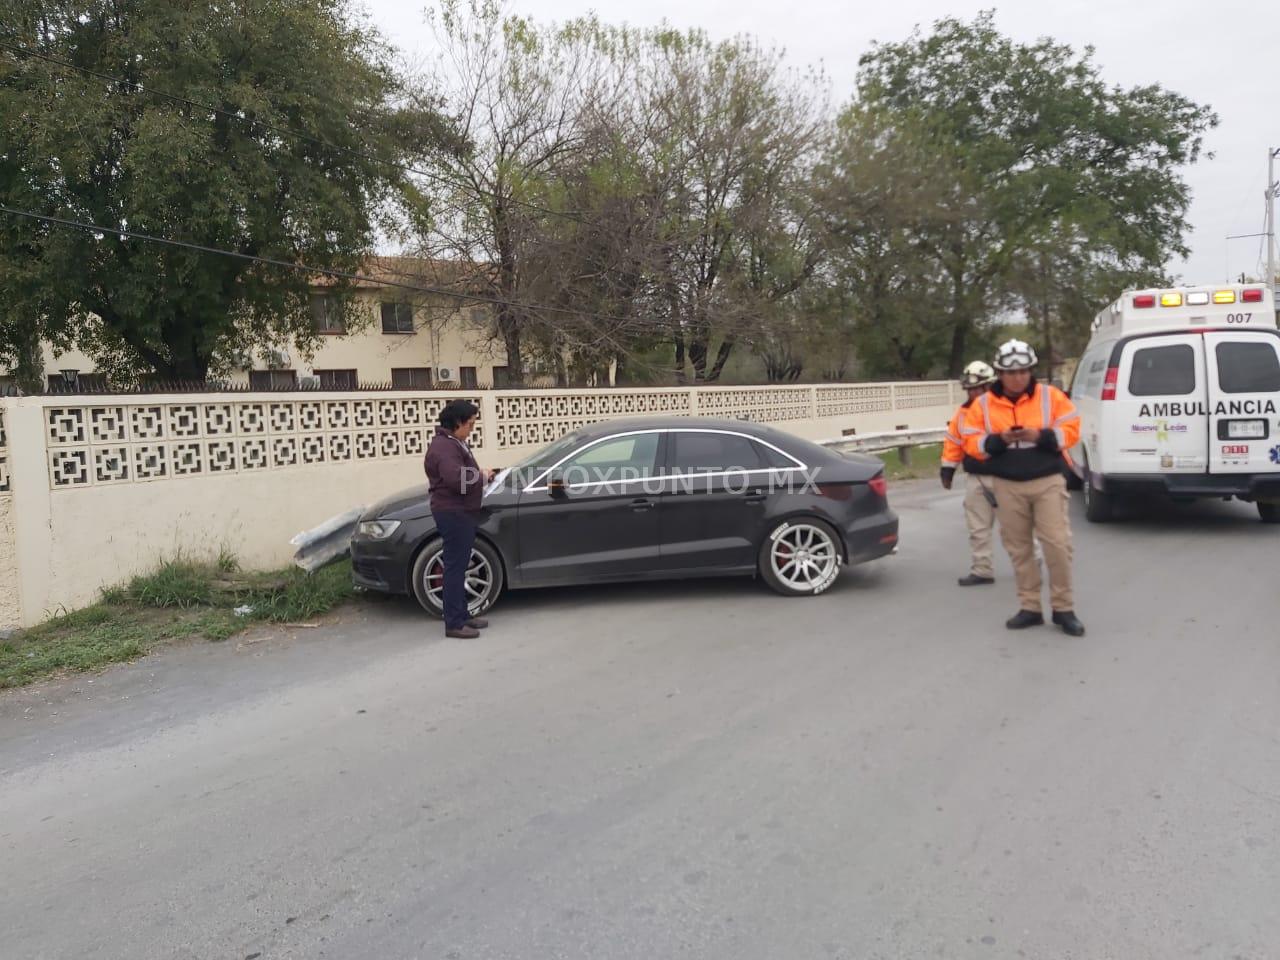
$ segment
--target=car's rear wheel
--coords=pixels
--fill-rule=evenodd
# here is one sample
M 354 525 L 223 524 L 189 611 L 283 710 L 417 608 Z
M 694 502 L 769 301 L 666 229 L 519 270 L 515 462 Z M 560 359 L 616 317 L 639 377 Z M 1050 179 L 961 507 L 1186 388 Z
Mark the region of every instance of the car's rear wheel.
M 1083 490 L 1086 518 L 1093 523 L 1103 523 L 1112 519 L 1114 508 L 1114 501 L 1109 495 L 1097 489 L 1094 483 L 1087 459 L 1084 464 Z
M 1280 523 L 1280 502 L 1263 502 L 1259 501 L 1256 505 L 1262 522 L 1273 524 Z
M 479 616 L 492 607 L 501 593 L 504 583 L 504 573 L 500 558 L 492 546 L 484 540 L 477 539 L 473 547 L 466 574 L 466 586 L 469 614 L 474 617 Z M 427 613 L 438 618 L 443 618 L 443 540 L 436 539 L 426 545 L 419 553 L 412 569 L 411 584 L 415 598 Z
M 785 596 L 817 595 L 830 588 L 840 573 L 841 551 L 839 538 L 833 529 L 823 521 L 810 518 L 799 518 L 781 522 L 772 529 L 760 548 L 758 563 L 761 576 L 772 589 Z

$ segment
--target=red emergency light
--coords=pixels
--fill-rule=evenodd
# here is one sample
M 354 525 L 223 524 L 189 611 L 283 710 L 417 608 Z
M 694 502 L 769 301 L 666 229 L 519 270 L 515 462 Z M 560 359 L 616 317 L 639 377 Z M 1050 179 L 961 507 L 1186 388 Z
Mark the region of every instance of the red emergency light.
M 1241 296 L 1241 301 L 1245 303 L 1260 303 L 1263 299 L 1263 290 L 1256 288 L 1243 290 Z
M 1136 295 L 1133 299 L 1133 306 L 1136 308 L 1153 308 L 1156 303 L 1156 297 L 1152 294 L 1144 294 L 1142 295 Z

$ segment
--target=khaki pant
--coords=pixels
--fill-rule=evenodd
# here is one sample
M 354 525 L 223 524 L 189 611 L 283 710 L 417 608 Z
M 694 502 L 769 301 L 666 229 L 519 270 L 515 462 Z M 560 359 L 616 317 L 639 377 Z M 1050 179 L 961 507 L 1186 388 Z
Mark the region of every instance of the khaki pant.
M 1073 552 L 1068 510 L 1070 496 L 1063 475 L 1056 475 L 1028 481 L 1014 481 L 992 478 L 1003 542 L 1013 565 L 1021 609 L 1038 612 L 1042 609 L 1040 565 L 1037 561 L 1035 541 L 1039 541 L 1049 574 L 1052 609 L 1056 612 L 1073 610 L 1072 560 Z
M 984 484 L 991 488 L 991 478 L 981 478 L 971 474 L 966 476 L 966 491 L 963 503 L 968 532 L 971 555 L 971 575 L 990 579 L 994 577 L 993 554 L 993 531 L 997 512 L 984 495 Z

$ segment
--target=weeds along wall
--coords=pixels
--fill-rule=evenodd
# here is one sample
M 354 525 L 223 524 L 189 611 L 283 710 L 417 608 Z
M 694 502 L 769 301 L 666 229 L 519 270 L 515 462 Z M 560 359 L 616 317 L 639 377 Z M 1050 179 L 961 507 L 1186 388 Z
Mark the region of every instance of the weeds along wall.
M 306 393 L 0 398 L 0 627 L 23 626 L 94 601 L 100 590 L 175 556 L 208 557 L 227 549 L 251 569 L 287 565 L 291 536 L 339 513 L 423 482 L 422 457 L 442 405 L 461 393 Z M 472 443 L 482 467 L 504 467 L 584 423 L 642 415 L 710 416 L 766 422 L 811 440 L 834 437 L 851 428 L 859 432 L 944 426 L 960 396 L 947 381 L 892 384 L 482 392 L 466 397 L 482 409 Z

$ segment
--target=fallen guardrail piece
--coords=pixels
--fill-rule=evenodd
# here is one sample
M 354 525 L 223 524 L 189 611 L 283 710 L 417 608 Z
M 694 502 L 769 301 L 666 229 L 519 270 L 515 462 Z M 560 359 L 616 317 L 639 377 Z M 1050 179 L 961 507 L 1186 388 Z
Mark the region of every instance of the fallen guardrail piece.
M 297 548 L 294 557 L 294 564 L 310 574 L 349 555 L 351 538 L 366 507 L 361 506 L 333 517 L 314 528 L 300 533 L 290 540 L 290 544 Z

